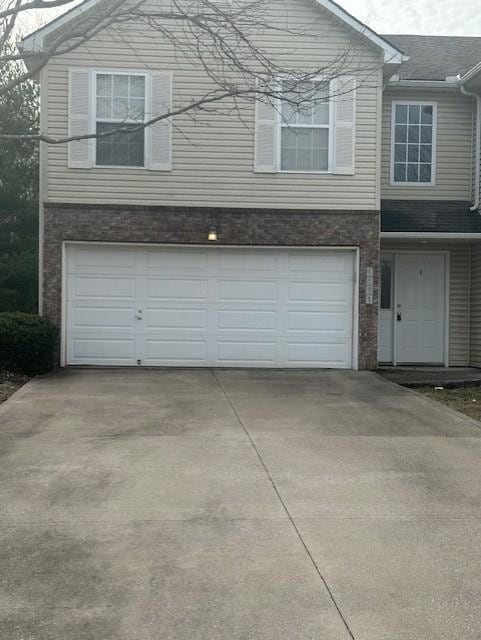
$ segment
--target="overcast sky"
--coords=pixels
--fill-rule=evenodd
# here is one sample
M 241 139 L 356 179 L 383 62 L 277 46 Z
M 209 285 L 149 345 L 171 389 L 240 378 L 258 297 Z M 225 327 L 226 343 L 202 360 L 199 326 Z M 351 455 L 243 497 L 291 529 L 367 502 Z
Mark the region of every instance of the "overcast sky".
M 481 0 L 415 0 L 336 0 L 341 6 L 379 33 L 399 33 L 445 35 L 466 35 L 481 36 Z M 27 33 L 48 21 L 55 15 L 54 11 L 41 11 L 24 21 L 22 32 Z
M 338 0 L 338 4 L 379 33 L 398 33 L 444 35 L 464 35 L 481 36 L 481 0 L 425 0 Z

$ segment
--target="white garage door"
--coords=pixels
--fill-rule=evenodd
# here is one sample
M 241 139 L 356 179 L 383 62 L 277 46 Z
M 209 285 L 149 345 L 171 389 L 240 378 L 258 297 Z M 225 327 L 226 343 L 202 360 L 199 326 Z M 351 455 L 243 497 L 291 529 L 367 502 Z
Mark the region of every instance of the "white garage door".
M 127 246 L 92 244 L 72 244 L 67 247 L 66 334 L 66 364 L 170 366 L 324 367 L 350 368 L 354 365 L 352 352 L 354 271 L 354 252 L 348 250 L 272 249 Z

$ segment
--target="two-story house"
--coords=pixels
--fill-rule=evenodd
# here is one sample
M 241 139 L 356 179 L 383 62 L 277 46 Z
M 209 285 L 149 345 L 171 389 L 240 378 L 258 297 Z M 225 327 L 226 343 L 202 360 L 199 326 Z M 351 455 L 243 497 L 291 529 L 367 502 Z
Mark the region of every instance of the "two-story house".
M 330 0 L 287 0 L 272 3 L 272 20 L 288 25 L 294 39 L 289 53 L 300 67 L 309 59 L 329 63 L 356 38 L 356 52 L 363 61 L 338 81 L 349 87 L 314 114 L 284 122 L 282 105 L 246 102 L 241 111 L 217 109 L 192 116 L 184 113 L 150 126 L 121 146 L 108 137 L 41 147 L 40 234 L 41 310 L 61 327 L 61 365 L 206 366 L 375 368 L 380 362 L 481 366 L 481 228 L 480 205 L 481 39 L 379 35 Z M 77 47 L 50 60 L 40 73 L 42 132 L 58 137 L 102 132 L 120 120 L 123 107 L 152 113 L 160 103 L 170 106 L 205 82 L 203 71 L 167 47 L 157 47 L 147 28 L 137 29 L 130 22 L 129 46 L 120 46 L 116 30 L 107 28 Z M 96 2 L 89 0 L 23 40 L 21 50 L 40 54 L 49 37 Z M 263 48 L 277 50 L 287 46 L 275 31 L 264 30 Z

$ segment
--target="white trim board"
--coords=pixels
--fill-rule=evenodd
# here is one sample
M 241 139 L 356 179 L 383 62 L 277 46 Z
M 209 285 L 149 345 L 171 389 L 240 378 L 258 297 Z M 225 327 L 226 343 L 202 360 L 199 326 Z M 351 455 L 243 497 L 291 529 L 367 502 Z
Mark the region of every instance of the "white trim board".
M 409 57 L 348 12 L 339 5 L 331 0 L 315 0 L 316 4 L 320 7 L 326 10 L 343 22 L 350 28 L 364 37 L 378 47 L 384 52 L 384 64 L 400 64 L 405 61 L 409 60 Z M 59 27 L 67 23 L 90 9 L 97 4 L 100 0 L 85 0 L 83 2 L 34 32 L 27 36 L 20 42 L 19 47 L 22 51 L 32 53 L 41 51 L 43 47 L 45 37 Z
M 381 230 L 380 235 L 381 239 L 393 239 L 408 240 L 412 239 L 425 240 L 481 240 L 481 233 L 454 233 L 432 232 L 382 232 Z

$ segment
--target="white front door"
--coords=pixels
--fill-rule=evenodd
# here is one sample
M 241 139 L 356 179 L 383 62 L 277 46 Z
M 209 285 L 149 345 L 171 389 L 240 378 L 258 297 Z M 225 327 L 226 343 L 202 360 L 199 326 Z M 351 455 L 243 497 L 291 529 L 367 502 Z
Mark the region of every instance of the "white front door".
M 395 311 L 396 359 L 398 364 L 422 363 L 427 364 L 444 364 L 445 338 L 445 255 L 439 254 L 399 253 L 396 258 L 396 286 L 397 290 Z
M 66 364 L 166 366 L 326 367 L 349 368 L 353 367 L 354 252 L 350 250 L 314 249 L 284 249 L 154 246 L 117 246 L 91 243 L 67 246 L 65 303 Z

